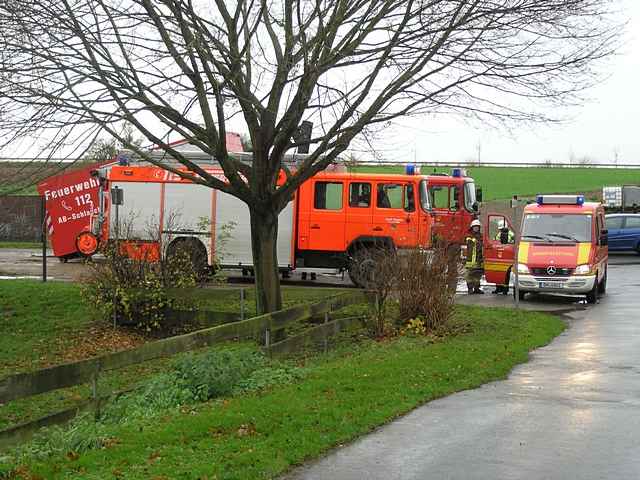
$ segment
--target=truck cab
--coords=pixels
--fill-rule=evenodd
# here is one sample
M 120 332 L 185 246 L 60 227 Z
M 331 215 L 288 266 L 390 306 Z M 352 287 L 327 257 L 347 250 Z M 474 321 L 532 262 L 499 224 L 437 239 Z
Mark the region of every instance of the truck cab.
M 522 300 L 529 292 L 556 293 L 575 295 L 586 295 L 587 303 L 596 303 L 599 295 L 606 292 L 608 252 L 608 234 L 605 223 L 605 212 L 602 204 L 585 202 L 583 195 L 538 195 L 535 203 L 525 206 L 518 246 L 518 259 L 517 263 L 519 295 Z

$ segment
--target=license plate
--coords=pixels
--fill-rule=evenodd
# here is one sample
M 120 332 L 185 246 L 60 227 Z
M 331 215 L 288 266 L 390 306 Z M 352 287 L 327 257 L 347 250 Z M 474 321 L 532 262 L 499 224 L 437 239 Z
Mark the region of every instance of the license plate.
M 551 288 L 556 289 L 563 288 L 563 284 L 562 282 L 552 281 L 545 281 L 543 282 L 539 282 L 539 288 Z

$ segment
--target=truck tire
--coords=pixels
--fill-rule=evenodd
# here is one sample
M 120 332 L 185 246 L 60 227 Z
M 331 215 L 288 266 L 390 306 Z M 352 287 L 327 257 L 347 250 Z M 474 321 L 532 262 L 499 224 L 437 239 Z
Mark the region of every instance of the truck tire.
M 602 280 L 598 285 L 598 295 L 602 295 L 606 294 L 607 280 L 608 273 L 608 269 L 606 269 L 605 272 L 604 276 Z
M 588 304 L 596 304 L 598 300 L 599 284 L 598 286 L 597 278 L 597 274 L 596 277 L 596 281 L 592 289 L 588 294 L 587 292 L 586 299 Z
M 371 284 L 371 275 L 373 271 L 374 259 L 373 260 L 372 250 L 368 248 L 358 248 L 351 257 L 348 268 L 349 277 L 354 284 L 355 285 L 360 288 L 369 288 Z
M 207 277 L 208 271 L 208 265 L 207 252 L 206 248 L 201 241 L 195 238 L 178 238 L 171 243 L 167 248 L 166 256 L 168 260 L 183 253 L 188 257 L 192 266 L 194 272 L 198 280 L 203 280 Z

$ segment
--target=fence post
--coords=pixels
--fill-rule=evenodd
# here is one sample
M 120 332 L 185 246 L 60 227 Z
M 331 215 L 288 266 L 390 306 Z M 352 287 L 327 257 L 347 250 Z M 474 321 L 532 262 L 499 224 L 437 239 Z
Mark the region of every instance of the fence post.
M 328 333 L 325 328 L 324 335 L 324 353 L 327 353 L 328 349 Z M 324 324 L 326 325 L 329 321 L 329 312 L 325 312 L 324 317 Z
M 99 369 L 94 374 L 92 378 L 92 396 L 94 404 L 94 421 L 98 421 L 100 414 L 99 402 L 98 389 L 98 383 Z
M 265 348 L 269 357 L 271 357 L 270 342 L 270 335 L 271 331 L 270 326 L 266 328 L 265 333 Z
M 244 320 L 245 318 L 245 292 L 244 288 L 240 288 L 240 320 Z

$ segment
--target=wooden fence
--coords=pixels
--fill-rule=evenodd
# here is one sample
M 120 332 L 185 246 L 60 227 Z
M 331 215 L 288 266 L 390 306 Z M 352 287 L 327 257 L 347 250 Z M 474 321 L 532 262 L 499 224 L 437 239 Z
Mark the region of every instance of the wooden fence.
M 99 403 L 101 398 L 98 392 L 98 384 L 99 376 L 102 372 L 119 369 L 152 360 L 198 349 L 229 340 L 260 337 L 265 341 L 265 350 L 270 353 L 289 352 L 302 335 L 296 337 L 288 345 L 286 340 L 272 345 L 271 340 L 275 333 L 293 323 L 324 315 L 326 320 L 329 313 L 350 305 L 366 302 L 366 294 L 360 290 L 335 296 L 313 304 L 298 305 L 276 312 L 200 330 L 190 333 L 145 344 L 139 348 L 117 352 L 86 360 L 61 365 L 27 373 L 12 375 L 0 380 L 0 404 L 90 382 L 92 383 L 93 403 Z M 86 403 L 0 432 L 0 449 L 25 440 L 39 428 L 43 426 L 66 422 L 80 410 L 86 407 Z M 315 339 L 322 331 L 325 336 L 341 330 L 346 324 L 342 318 L 309 330 Z

